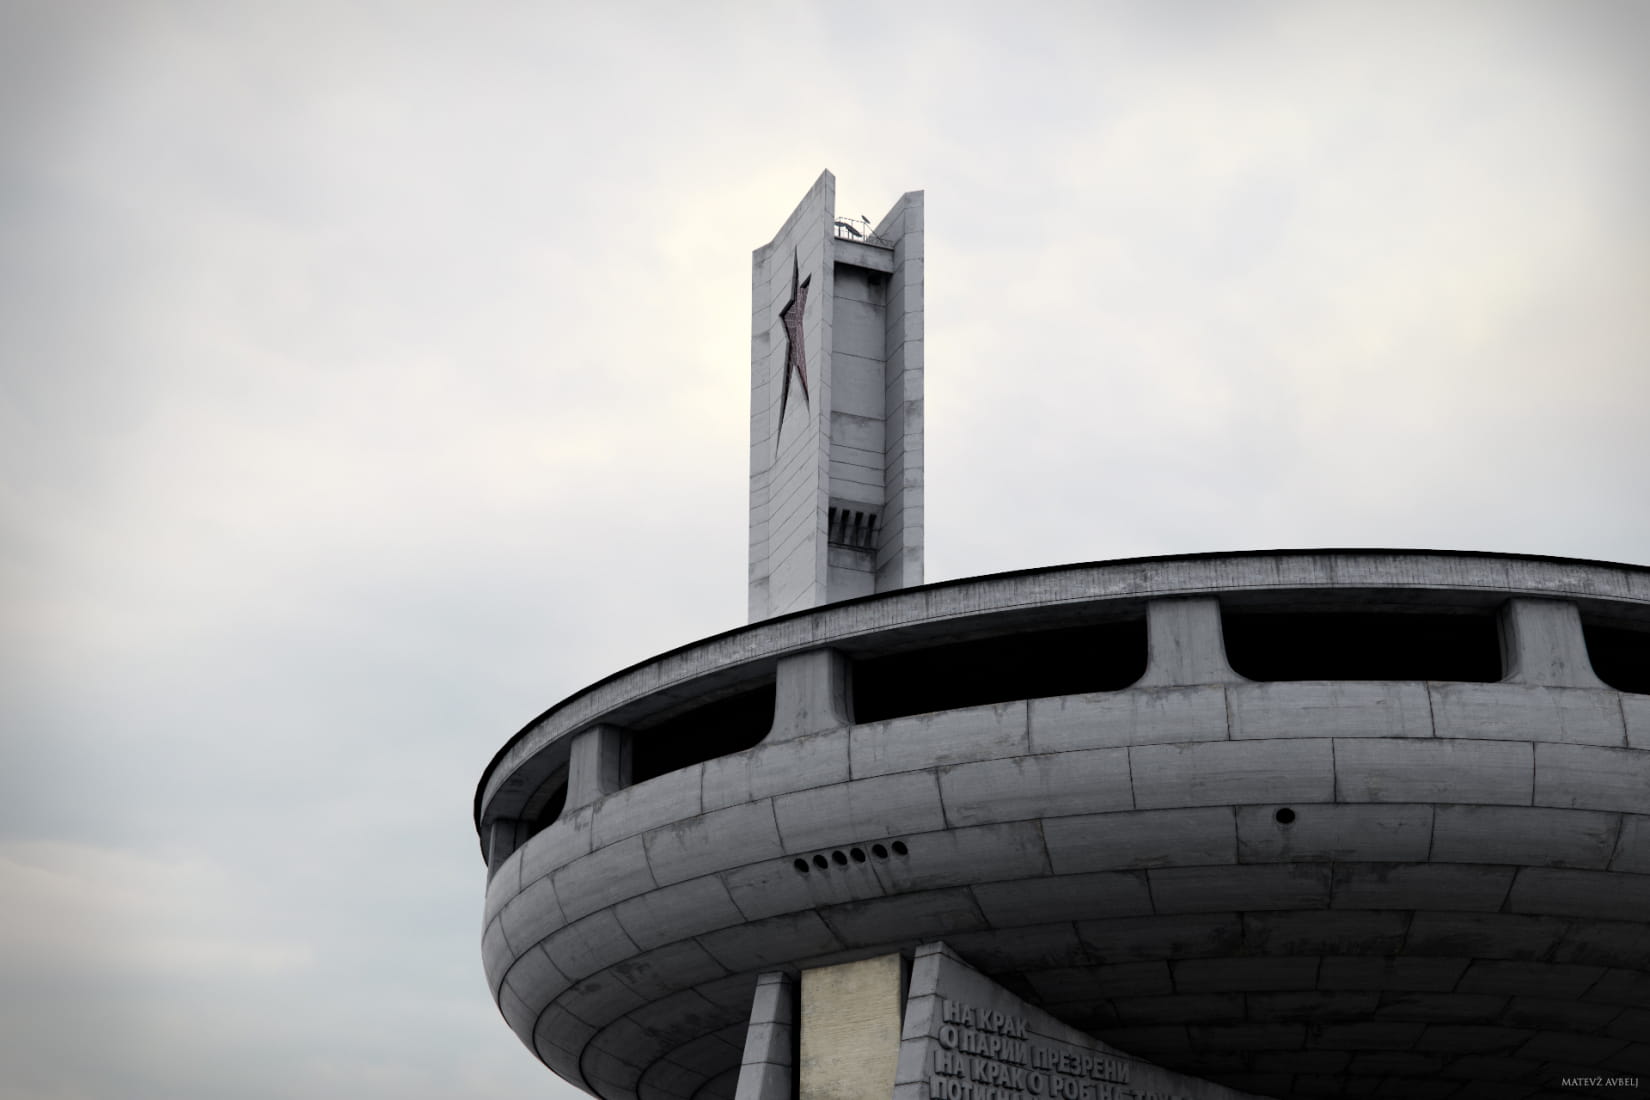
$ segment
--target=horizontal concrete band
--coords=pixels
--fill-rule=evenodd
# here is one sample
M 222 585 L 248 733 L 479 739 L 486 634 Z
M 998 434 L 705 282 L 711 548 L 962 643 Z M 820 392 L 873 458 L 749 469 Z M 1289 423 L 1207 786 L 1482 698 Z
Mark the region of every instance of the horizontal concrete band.
M 1220 684 L 1034 700 L 847 727 L 764 745 L 647 781 L 581 808 L 541 833 L 501 866 L 489 886 L 484 950 L 490 980 L 508 1021 L 554 1069 L 621 1096 L 657 1063 L 683 1075 L 671 1036 L 725 1018 L 734 1029 L 756 971 L 898 947 L 905 937 L 943 935 L 971 956 L 1035 975 L 1151 950 L 1155 934 L 1137 922 L 1193 919 L 1204 931 L 1165 948 L 1164 959 L 1199 956 L 1199 935 L 1224 952 L 1301 957 L 1288 989 L 1380 988 L 1471 993 L 1503 972 L 1489 965 L 1539 959 L 1547 970 L 1509 988 L 1608 999 L 1645 966 L 1650 875 L 1650 746 L 1633 742 L 1608 689 L 1533 690 L 1524 685 Z M 1152 978 L 1153 997 L 1245 992 L 1241 978 L 1188 967 Z M 1410 970 L 1366 974 L 1341 958 L 1402 951 Z M 834 855 L 898 839 L 908 854 L 835 863 Z M 698 1054 L 720 1066 L 739 1041 L 716 1030 Z M 1236 945 L 1218 942 L 1214 927 L 1238 929 Z
M 559 703 L 515 736 L 488 766 L 477 792 L 477 826 L 499 813 L 493 806 L 501 792 L 520 802 L 566 760 L 568 736 L 601 721 L 622 721 L 639 709 L 659 710 L 710 697 L 769 674 L 781 657 L 827 646 L 864 654 L 959 636 L 986 636 L 994 630 L 1058 624 L 1075 616 L 1137 613 L 1145 601 L 1190 596 L 1217 596 L 1224 604 L 1264 598 L 1275 606 L 1330 597 L 1359 601 L 1382 595 L 1420 606 L 1492 605 L 1516 596 L 1566 600 L 1619 621 L 1650 623 L 1650 568 L 1569 560 L 1428 552 L 1330 551 L 1216 555 L 1097 563 L 997 575 L 908 589 L 792 614 L 709 638 L 624 670 Z

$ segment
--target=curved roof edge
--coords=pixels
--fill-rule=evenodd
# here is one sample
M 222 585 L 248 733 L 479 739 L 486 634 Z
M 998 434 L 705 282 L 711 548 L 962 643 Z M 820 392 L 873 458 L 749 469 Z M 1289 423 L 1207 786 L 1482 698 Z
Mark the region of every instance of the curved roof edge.
M 475 826 L 479 831 L 485 792 L 497 767 L 525 737 L 572 702 L 648 666 L 726 638 L 844 608 L 987 582 L 1089 569 L 1266 558 L 1363 557 L 1446 558 L 1551 564 L 1641 574 L 1650 582 L 1650 565 L 1535 554 L 1413 548 L 1362 548 L 1330 547 L 1218 551 L 1096 560 L 1025 568 L 938 581 L 806 608 L 739 626 L 692 640 L 626 666 L 567 695 L 531 719 L 497 750 L 481 774 L 474 796 L 472 813 Z M 1650 603 L 1650 585 L 1644 598 Z

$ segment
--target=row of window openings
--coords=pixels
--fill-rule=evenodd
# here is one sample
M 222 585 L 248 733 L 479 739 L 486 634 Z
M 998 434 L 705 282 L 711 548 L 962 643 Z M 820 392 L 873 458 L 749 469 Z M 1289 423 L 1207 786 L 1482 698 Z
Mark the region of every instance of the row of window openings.
M 857 723 L 1016 700 L 1123 690 L 1139 680 L 1146 667 L 1145 620 L 1009 635 L 853 661 L 850 704 Z M 1503 676 L 1498 627 L 1493 614 L 1440 615 L 1353 613 L 1226 614 L 1222 620 L 1228 661 L 1235 672 L 1254 681 L 1341 680 L 1496 682 Z M 629 748 L 631 785 L 755 746 L 768 734 L 774 715 L 775 689 L 771 682 L 631 732 Z M 1621 691 L 1650 694 L 1650 632 L 1585 626 L 1586 643 L 1597 677 Z M 564 795 L 553 796 L 537 819 L 540 829 L 559 816 Z

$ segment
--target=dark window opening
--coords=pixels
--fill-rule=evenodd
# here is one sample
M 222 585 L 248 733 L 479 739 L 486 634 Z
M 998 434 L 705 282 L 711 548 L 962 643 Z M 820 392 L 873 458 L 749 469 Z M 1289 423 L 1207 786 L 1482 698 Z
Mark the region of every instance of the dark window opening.
M 1595 673 L 1605 684 L 1619 691 L 1650 695 L 1650 631 L 1588 625 L 1584 623 L 1583 628 L 1589 657 Z
M 770 682 L 762 687 L 710 702 L 650 727 L 638 729 L 633 734 L 631 753 L 632 783 L 637 783 L 709 760 L 754 747 L 766 736 L 772 725 L 775 701 L 774 685 Z
M 1140 679 L 1146 667 L 1146 631 L 1144 619 L 1098 625 L 1001 636 L 856 661 L 853 670 L 853 708 L 856 722 L 878 721 L 904 716 L 1023 699 L 1120 690 Z
M 1222 619 L 1228 661 L 1236 673 L 1256 681 L 1324 680 L 1411 680 L 1494 682 L 1502 678 L 1499 631 L 1494 615 L 1482 613 L 1443 614 L 1346 612 L 1224 613 Z
M 552 791 L 548 799 L 536 815 L 532 818 L 528 831 L 528 840 L 554 823 L 560 816 L 565 806 L 568 790 L 568 784 L 564 775 L 563 779 Z

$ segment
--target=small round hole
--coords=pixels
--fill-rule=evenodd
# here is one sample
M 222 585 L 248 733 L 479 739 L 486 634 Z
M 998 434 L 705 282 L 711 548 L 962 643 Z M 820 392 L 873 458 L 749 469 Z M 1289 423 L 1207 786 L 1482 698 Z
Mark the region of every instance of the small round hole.
M 848 861 L 848 857 L 840 849 L 832 853 L 832 860 L 840 866 L 846 865 Z
M 872 853 L 878 860 L 888 858 L 888 851 L 886 847 L 879 843 L 872 846 Z
M 816 867 L 822 870 L 828 869 L 829 864 L 824 856 L 821 854 L 813 856 L 813 862 Z
M 799 858 L 794 861 L 793 865 L 797 871 L 805 874 L 809 872 L 809 863 L 804 859 Z
M 1291 823 L 1295 820 L 1296 814 L 1293 809 L 1286 807 L 1277 810 L 1274 815 L 1276 822 L 1286 825 Z
M 908 854 L 908 849 L 904 842 L 896 840 L 892 844 L 892 849 L 895 854 L 900 856 L 904 856 Z
M 851 850 L 850 854 L 853 860 L 857 863 L 864 863 L 867 857 L 863 849 L 856 847 Z

